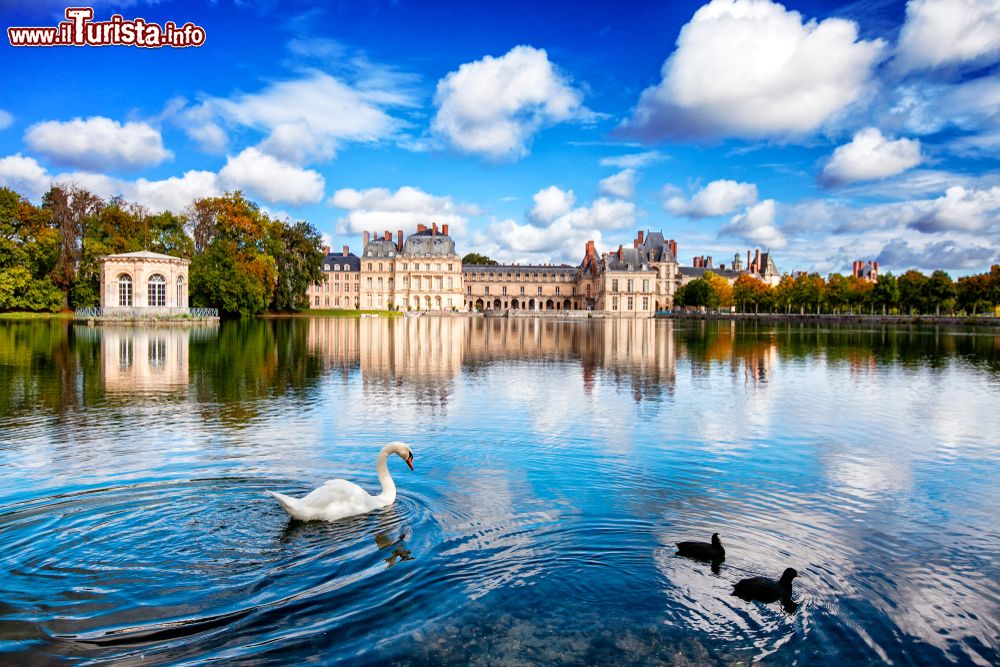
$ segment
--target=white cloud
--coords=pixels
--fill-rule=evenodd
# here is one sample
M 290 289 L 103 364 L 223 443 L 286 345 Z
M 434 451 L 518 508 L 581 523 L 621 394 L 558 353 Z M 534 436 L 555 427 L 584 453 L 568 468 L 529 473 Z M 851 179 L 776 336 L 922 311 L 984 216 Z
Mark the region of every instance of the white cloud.
M 637 177 L 637 173 L 635 169 L 628 168 L 618 173 L 603 179 L 599 183 L 599 190 L 601 194 L 624 199 L 629 199 L 634 197 Z
M 810 133 L 861 96 L 884 47 L 882 40 L 859 41 L 855 22 L 835 18 L 804 22 L 800 14 L 768 0 L 714 0 L 698 9 L 689 23 L 681 29 L 676 49 L 663 65 L 661 82 L 643 92 L 625 131 L 650 141 L 664 137 L 700 138 L 726 136 L 785 138 Z
M 555 186 L 549 186 L 536 193 L 533 197 L 535 203 L 529 214 L 530 218 L 542 224 L 547 224 L 568 213 L 572 208 L 576 199 L 572 190 L 564 190 Z
M 13 116 L 8 112 L 0 108 L 0 130 L 8 128 L 13 122 Z
M 254 148 L 247 148 L 236 156 L 230 156 L 225 165 L 219 172 L 219 178 L 225 187 L 245 190 L 252 196 L 258 196 L 271 203 L 286 203 L 294 206 L 318 202 L 322 199 L 325 182 L 322 176 L 316 171 L 304 169 L 277 159 Z
M 222 192 L 218 176 L 214 172 L 191 170 L 186 172 L 180 177 L 171 177 L 161 180 L 151 181 L 144 178 L 138 178 L 130 188 L 132 193 L 128 198 L 146 206 L 155 212 L 167 210 L 180 213 L 193 201 L 201 198 L 219 196 Z
M 123 124 L 106 117 L 95 116 L 86 119 L 76 118 L 69 121 L 47 121 L 34 124 L 25 132 L 25 141 L 34 150 L 45 155 L 57 164 L 74 166 L 86 169 L 133 169 L 158 164 L 171 157 L 172 153 L 163 147 L 160 132 L 145 122 L 127 122 Z
M 51 180 L 46 170 L 34 159 L 17 154 L 0 159 L 0 185 L 8 187 L 30 197 L 39 197 L 48 190 Z
M 907 5 L 907 18 L 900 35 L 895 64 L 902 71 L 933 69 L 967 63 L 985 65 L 1000 59 L 1000 4 L 993 0 L 910 0 Z
M 335 155 L 335 144 L 332 138 L 314 132 L 307 122 L 301 120 L 293 122 L 283 122 L 274 127 L 270 134 L 258 147 L 262 151 L 284 161 L 299 164 L 330 160 Z
M 401 229 L 408 233 L 415 231 L 417 224 L 430 225 L 436 221 L 439 225 L 449 224 L 449 234 L 454 237 L 464 235 L 469 216 L 480 214 L 479 209 L 472 205 L 457 203 L 450 197 L 433 195 L 411 186 L 404 186 L 393 192 L 385 188 L 373 188 L 360 190 L 349 188 L 337 190 L 328 202 L 332 206 L 347 210 L 347 215 L 338 221 L 336 232 L 356 234 L 365 231 L 381 232 Z
M 603 197 L 586 206 L 572 208 L 576 198 L 571 191 L 565 191 L 553 186 L 540 191 L 534 197 L 535 205 L 529 212 L 525 224 L 508 219 L 491 223 L 480 241 L 493 244 L 492 254 L 505 261 L 551 261 L 552 256 L 558 261 L 577 261 L 587 240 L 602 241 L 602 231 L 626 229 L 635 225 L 637 214 L 635 203 Z
M 599 162 L 601 166 L 607 166 L 621 168 L 641 168 L 654 163 L 668 159 L 668 156 L 658 151 L 644 151 L 644 152 L 601 158 Z
M 318 70 L 305 70 L 300 78 L 274 82 L 258 92 L 237 94 L 228 98 L 210 97 L 178 114 L 181 123 L 190 137 L 212 153 L 224 148 L 228 140 L 221 123 L 251 128 L 268 135 L 259 148 L 283 160 L 303 163 L 331 159 L 338 141 L 372 142 L 392 136 L 406 125 L 402 120 L 391 115 L 388 109 L 413 106 L 413 96 L 405 85 L 406 77 L 382 73 L 376 66 L 364 65 L 364 76 L 356 74 L 351 82 Z M 295 146 L 300 140 L 307 145 Z
M 741 206 L 749 206 L 757 202 L 758 194 L 755 184 L 738 182 L 731 180 L 721 179 L 710 183 L 688 200 L 678 196 L 670 196 L 664 203 L 664 207 L 673 214 L 693 218 L 711 217 L 730 214 Z
M 922 269 L 930 271 L 939 269 L 952 270 L 981 270 L 1000 261 L 1000 249 L 983 245 L 980 243 L 960 244 L 951 239 L 929 242 L 922 245 L 912 245 L 904 238 L 892 238 L 882 249 L 877 256 L 882 272 L 887 271 L 889 266 L 898 275 L 911 268 Z
M 464 64 L 439 81 L 434 101 L 438 110 L 432 122 L 432 130 L 460 151 L 477 154 L 496 160 L 521 158 L 528 153 L 528 144 L 543 125 L 575 119 L 587 119 L 593 115 L 582 106 L 582 93 L 572 87 L 567 79 L 558 72 L 548 58 L 546 51 L 528 46 L 517 46 L 501 57 L 486 56 L 480 60 Z
M 838 147 L 822 171 L 821 180 L 825 185 L 834 186 L 860 181 L 881 179 L 899 174 L 919 164 L 922 160 L 920 141 L 902 138 L 894 141 L 886 139 L 878 128 L 866 128 L 857 132 L 850 143 Z
M 990 227 L 996 229 L 1000 222 L 1000 186 L 995 186 L 989 189 L 968 189 L 962 186 L 957 185 L 948 188 L 943 196 L 925 204 L 917 217 L 909 223 L 910 227 L 926 233 L 945 231 L 979 231 Z
M 767 199 L 747 209 L 744 213 L 734 216 L 728 224 L 720 230 L 720 236 L 726 235 L 739 237 L 750 243 L 770 248 L 780 249 L 786 245 L 786 240 L 782 234 L 775 225 L 776 209 L 776 202 L 772 199 Z

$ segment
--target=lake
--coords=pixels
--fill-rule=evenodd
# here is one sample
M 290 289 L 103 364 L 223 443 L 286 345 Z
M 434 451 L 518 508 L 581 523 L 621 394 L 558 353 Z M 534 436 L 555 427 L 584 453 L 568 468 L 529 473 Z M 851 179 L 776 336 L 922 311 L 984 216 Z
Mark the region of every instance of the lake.
M 194 327 L 88 327 L 61 321 L 0 322 L 0 662 L 238 663 L 553 664 L 712 664 L 761 660 L 771 664 L 997 664 L 1000 660 L 1000 333 L 994 330 L 656 321 L 433 318 L 279 319 Z M 291 521 L 265 489 L 301 496 L 331 478 L 346 478 L 377 492 L 374 456 L 393 439 L 413 446 L 415 473 L 394 457 L 389 464 L 400 494 L 392 507 L 333 523 Z M 731 597 L 732 584 L 745 576 L 777 576 L 788 566 L 797 568 L 794 611 Z M 674 542 L 708 537 L 719 532 L 728 556 L 719 568 L 675 555 Z

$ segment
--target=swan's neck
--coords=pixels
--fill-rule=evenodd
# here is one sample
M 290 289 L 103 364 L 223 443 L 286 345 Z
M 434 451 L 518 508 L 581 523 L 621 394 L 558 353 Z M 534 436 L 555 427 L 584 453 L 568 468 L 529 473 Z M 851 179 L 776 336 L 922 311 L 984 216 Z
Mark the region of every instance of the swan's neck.
M 378 498 L 386 504 L 390 504 L 394 502 L 396 497 L 396 487 L 388 469 L 387 460 L 390 453 L 389 449 L 385 448 L 380 453 L 377 459 L 377 475 L 382 488 Z

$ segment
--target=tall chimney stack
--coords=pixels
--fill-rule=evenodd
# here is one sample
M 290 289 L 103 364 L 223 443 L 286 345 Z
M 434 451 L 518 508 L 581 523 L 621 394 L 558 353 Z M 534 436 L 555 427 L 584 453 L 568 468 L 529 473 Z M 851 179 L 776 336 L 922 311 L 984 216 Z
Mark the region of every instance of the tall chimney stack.
M 752 273 L 754 272 L 753 267 L 751 256 L 751 252 L 749 249 L 747 252 L 747 264 L 746 262 L 747 270 L 748 272 Z
M 343 256 L 348 256 L 349 252 L 349 246 L 345 244 L 344 246 L 343 244 Z
M 401 253 L 403 246 L 403 232 L 401 229 L 397 231 L 397 251 Z
M 438 226 L 436 222 L 432 222 L 432 236 L 436 236 L 438 232 Z
M 759 273 L 761 272 L 760 259 L 760 252 L 759 248 L 755 250 L 754 263 L 756 272 Z
M 639 229 L 638 234 L 638 241 L 637 245 L 642 245 L 644 240 L 644 231 Z
M 640 243 L 639 239 L 634 239 L 633 242 L 633 248 L 636 249 L 639 247 Z
M 426 231 L 427 229 L 426 225 L 422 224 L 423 223 L 418 223 L 417 227 L 417 231 L 418 233 Z
M 670 248 L 675 260 L 678 261 L 678 253 L 677 244 L 675 240 L 671 239 L 670 242 Z
M 326 245 L 327 246 L 323 246 L 323 251 L 324 255 L 329 255 L 330 253 L 330 246 Z
M 442 234 L 446 236 L 449 234 L 449 225 L 446 223 L 442 225 Z
M 367 230 L 363 234 L 363 250 L 366 249 L 370 239 L 370 234 Z

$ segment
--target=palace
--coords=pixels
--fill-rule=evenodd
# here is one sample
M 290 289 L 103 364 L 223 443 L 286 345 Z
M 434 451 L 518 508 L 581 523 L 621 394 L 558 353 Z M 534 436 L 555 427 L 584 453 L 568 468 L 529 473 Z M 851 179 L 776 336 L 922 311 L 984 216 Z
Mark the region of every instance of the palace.
M 429 311 L 463 311 L 480 312 L 494 310 L 562 311 L 599 311 L 629 317 L 651 317 L 657 310 L 671 309 L 676 288 L 712 269 L 732 282 L 744 272 L 770 283 L 780 277 L 769 253 L 747 255 L 748 271 L 743 271 L 738 253 L 731 269 L 713 269 L 710 258 L 695 258 L 695 267 L 679 267 L 676 241 L 665 239 L 661 232 L 638 232 L 631 246 L 598 254 L 593 241 L 587 241 L 580 264 L 498 265 L 463 265 L 447 226 L 434 223 L 429 227 L 419 224 L 416 232 L 404 239 L 403 231 L 378 233 L 364 232 L 362 257 L 352 254 L 346 244 L 338 255 L 326 248 L 322 266 L 325 281 L 310 286 L 307 291 L 311 308 Z

